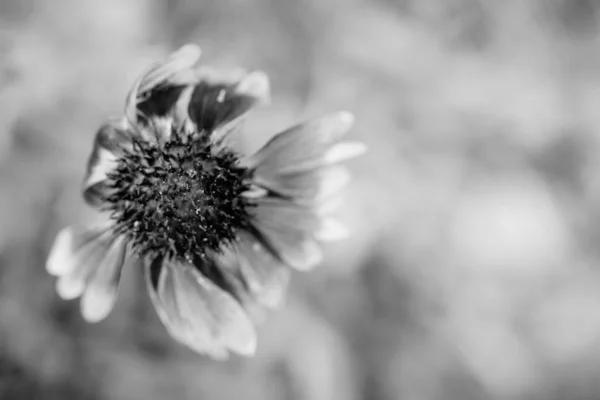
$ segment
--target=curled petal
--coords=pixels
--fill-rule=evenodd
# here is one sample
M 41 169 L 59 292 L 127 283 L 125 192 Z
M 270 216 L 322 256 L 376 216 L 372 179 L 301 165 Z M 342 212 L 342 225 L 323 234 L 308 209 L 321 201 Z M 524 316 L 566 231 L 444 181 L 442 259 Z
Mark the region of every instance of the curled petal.
M 132 132 L 127 121 L 123 118 L 118 120 L 111 120 L 102 125 L 96 134 L 92 151 L 88 161 L 87 169 L 83 181 L 83 196 L 86 202 L 93 207 L 98 208 L 103 204 L 104 200 L 108 194 L 109 189 L 106 181 L 109 173 L 115 170 L 118 158 L 122 152 L 131 148 L 132 142 Z
M 152 282 L 152 270 L 148 271 L 149 288 L 154 304 L 161 319 L 174 338 L 198 352 L 208 354 L 216 357 L 223 356 L 224 349 L 230 350 L 243 355 L 252 355 L 256 348 L 256 335 L 253 325 L 238 302 L 233 297 L 204 276 L 198 269 L 191 265 L 177 262 L 165 262 L 160 269 L 157 288 Z
M 353 124 L 354 118 L 349 112 L 339 112 L 298 125 L 276 135 L 262 148 L 254 155 L 244 160 L 244 165 L 255 170 L 256 176 L 268 175 L 276 171 L 280 174 L 289 174 L 301 172 L 327 164 L 326 155 L 333 145 L 338 142 Z
M 192 69 L 201 56 L 201 51 L 199 47 L 189 43 L 171 54 L 166 61 L 154 64 L 143 74 L 137 79 L 129 93 L 126 100 L 125 115 L 127 119 L 133 123 L 137 123 L 140 116 L 147 117 L 155 115 L 162 116 L 174 105 L 180 92 L 185 85 L 195 83 L 196 75 Z
M 248 74 L 220 72 L 208 69 L 199 74 L 200 80 L 189 94 L 189 100 L 187 104 L 187 114 L 198 132 L 207 132 L 212 133 L 217 130 L 213 139 L 219 141 L 232 132 L 242 116 L 255 106 L 267 102 L 269 98 L 269 83 L 267 75 L 262 72 L 253 72 Z

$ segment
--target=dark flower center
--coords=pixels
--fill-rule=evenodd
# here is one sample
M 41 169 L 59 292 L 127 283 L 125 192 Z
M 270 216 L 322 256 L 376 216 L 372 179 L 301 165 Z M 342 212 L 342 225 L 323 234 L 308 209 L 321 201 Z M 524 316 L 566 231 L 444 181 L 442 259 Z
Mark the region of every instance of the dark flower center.
M 125 152 L 118 162 L 117 168 L 109 177 L 112 190 L 107 202 L 118 232 L 127 235 L 135 250 L 141 254 L 189 260 L 204 256 L 207 251 L 219 251 L 222 245 L 234 240 L 237 232 L 250 227 L 250 219 L 247 209 L 251 205 L 241 194 L 250 188 L 245 182 L 246 170 L 238 165 L 238 158 L 234 153 L 224 150 L 215 154 L 209 141 L 202 138 L 192 140 L 173 133 L 171 140 L 161 145 L 139 141 L 135 142 L 132 151 Z

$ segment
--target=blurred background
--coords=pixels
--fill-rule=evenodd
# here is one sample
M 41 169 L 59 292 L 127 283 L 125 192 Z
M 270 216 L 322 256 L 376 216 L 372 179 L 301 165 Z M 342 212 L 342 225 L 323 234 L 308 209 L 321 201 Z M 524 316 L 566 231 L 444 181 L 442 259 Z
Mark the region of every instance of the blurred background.
M 376 400 L 599 399 L 600 395 L 600 173 L 600 2 L 589 0 L 0 0 L 0 399 L 191 399 Z M 218 363 L 194 354 L 168 338 L 150 303 L 138 268 L 128 268 L 115 311 L 102 323 L 87 326 L 79 315 L 77 302 L 59 301 L 43 264 L 57 230 L 87 215 L 79 190 L 95 130 L 106 117 L 122 114 L 124 98 L 132 82 L 145 67 L 188 41 L 198 43 L 204 50 L 203 63 L 265 70 L 271 77 L 274 103 L 253 113 L 246 126 L 249 133 L 263 138 L 301 119 L 341 109 L 353 111 L 358 120 L 349 137 L 367 142 L 369 154 L 349 163 L 356 179 L 347 192 L 342 216 L 355 233 L 347 242 L 326 246 L 326 263 L 312 274 L 295 274 L 287 304 L 260 328 L 257 357 Z

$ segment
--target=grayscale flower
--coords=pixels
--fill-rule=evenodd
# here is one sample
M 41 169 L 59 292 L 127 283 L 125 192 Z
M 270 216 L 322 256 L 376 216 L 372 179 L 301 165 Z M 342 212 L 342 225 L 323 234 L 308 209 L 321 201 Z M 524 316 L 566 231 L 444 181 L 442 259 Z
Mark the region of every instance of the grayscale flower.
M 83 198 L 97 213 L 99 223 L 64 228 L 58 234 L 47 261 L 46 271 L 57 277 L 56 291 L 64 300 L 81 297 L 80 306 L 84 320 L 98 322 L 109 314 L 115 302 L 121 273 L 126 257 L 138 257 L 143 263 L 150 298 L 161 320 L 172 337 L 198 352 L 217 358 L 225 358 L 229 351 L 249 356 L 255 352 L 257 339 L 254 326 L 262 311 L 274 308 L 282 301 L 291 269 L 308 270 L 320 262 L 322 255 L 318 242 L 342 238 L 347 231 L 331 215 L 340 198 L 339 189 L 349 181 L 349 173 L 338 163 L 365 151 L 361 143 L 340 141 L 354 121 L 350 113 L 340 112 L 294 126 L 273 136 L 256 154 L 246 154 L 240 143 L 240 122 L 251 108 L 269 102 L 269 81 L 263 72 L 223 71 L 195 66 L 200 56 L 200 48 L 187 44 L 163 61 L 150 67 L 134 84 L 126 99 L 124 118 L 109 121 L 98 130 L 83 184 Z

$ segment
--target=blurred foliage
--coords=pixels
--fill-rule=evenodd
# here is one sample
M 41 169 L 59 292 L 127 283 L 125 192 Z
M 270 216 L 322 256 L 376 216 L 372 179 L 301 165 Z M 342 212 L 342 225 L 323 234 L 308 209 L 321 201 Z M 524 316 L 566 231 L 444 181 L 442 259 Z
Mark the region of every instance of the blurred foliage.
M 600 366 L 599 181 L 600 79 L 600 5 L 594 0 L 161 0 L 1 0 L 0 5 L 0 392 L 0 399 L 283 399 L 339 400 L 599 399 L 600 385 L 595 375 Z M 273 104 L 254 113 L 247 123 L 248 135 L 262 139 L 298 119 L 340 109 L 353 110 L 358 121 L 350 136 L 368 142 L 370 154 L 350 164 L 357 178 L 348 191 L 342 216 L 356 233 L 348 242 L 328 246 L 326 264 L 313 274 L 296 274 L 287 305 L 261 327 L 258 356 L 219 363 L 192 354 L 169 338 L 150 307 L 137 264 L 128 268 L 117 308 L 106 321 L 93 326 L 82 323 L 76 302 L 60 302 L 42 266 L 57 229 L 87 216 L 78 190 L 95 129 L 105 117 L 120 114 L 127 88 L 146 65 L 188 41 L 202 46 L 205 63 L 264 69 L 272 78 Z

